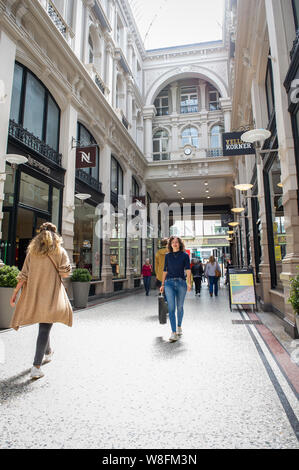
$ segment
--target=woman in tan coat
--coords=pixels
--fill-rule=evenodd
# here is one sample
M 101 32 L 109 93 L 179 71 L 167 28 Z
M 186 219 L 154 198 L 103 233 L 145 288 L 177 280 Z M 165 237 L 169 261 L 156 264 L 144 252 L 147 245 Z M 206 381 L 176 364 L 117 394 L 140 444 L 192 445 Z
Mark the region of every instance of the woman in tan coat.
M 18 283 L 10 301 L 12 307 L 16 307 L 11 323 L 11 327 L 18 331 L 19 326 L 39 323 L 39 332 L 37 340 L 35 356 L 31 373 L 31 378 L 38 378 L 44 375 L 40 367 L 45 354 L 46 363 L 50 361 L 52 356 L 49 340 L 49 335 L 53 323 L 60 322 L 72 327 L 73 311 L 61 278 L 70 276 L 71 270 L 70 262 L 65 249 L 61 247 L 62 239 L 57 233 L 56 226 L 48 222 L 41 225 L 39 234 L 33 239 L 29 245 L 22 270 L 18 276 Z M 22 288 L 20 297 L 16 306 L 16 296 Z

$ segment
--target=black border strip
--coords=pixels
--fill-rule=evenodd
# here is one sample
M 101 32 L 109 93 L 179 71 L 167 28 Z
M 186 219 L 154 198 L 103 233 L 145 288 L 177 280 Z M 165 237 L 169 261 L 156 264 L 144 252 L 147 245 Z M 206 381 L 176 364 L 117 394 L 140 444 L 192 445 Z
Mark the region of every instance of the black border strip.
M 245 325 L 253 341 L 261 359 L 263 363 L 274 388 L 283 407 L 296 437 L 299 442 L 299 422 L 288 400 L 271 367 L 261 347 L 253 333 L 250 328 L 248 324 Z M 245 319 L 244 315 L 238 306 L 238 310 L 242 318 Z

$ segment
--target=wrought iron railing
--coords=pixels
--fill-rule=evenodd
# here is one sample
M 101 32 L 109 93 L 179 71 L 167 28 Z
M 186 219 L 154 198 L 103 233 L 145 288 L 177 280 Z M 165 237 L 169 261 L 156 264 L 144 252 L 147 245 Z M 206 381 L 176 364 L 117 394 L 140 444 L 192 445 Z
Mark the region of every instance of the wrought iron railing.
M 98 87 L 102 93 L 104 96 L 105 94 L 105 86 L 103 82 L 98 75 L 97 73 L 95 76 L 95 82 Z
M 99 192 L 102 192 L 102 183 L 95 178 L 88 174 L 88 173 L 81 169 L 76 169 L 76 177 L 82 182 L 88 185 L 95 190 Z
M 298 45 L 299 45 L 299 29 L 297 29 L 296 33 L 296 37 L 293 43 L 293 46 L 291 51 L 290 52 L 290 56 L 291 60 L 292 60 Z
M 16 140 L 29 148 L 60 166 L 61 166 L 62 154 L 58 152 L 27 130 L 13 120 L 10 120 L 9 125 L 9 136 L 14 138 Z
M 215 157 L 222 156 L 223 154 L 223 149 L 221 148 L 209 148 L 211 149 L 206 149 L 206 156 L 209 157 Z
M 59 12 L 52 0 L 47 0 L 46 6 L 46 10 L 49 16 L 55 25 L 56 27 L 68 42 L 70 42 L 74 36 L 74 34 L 72 30 L 65 21 L 62 16 Z

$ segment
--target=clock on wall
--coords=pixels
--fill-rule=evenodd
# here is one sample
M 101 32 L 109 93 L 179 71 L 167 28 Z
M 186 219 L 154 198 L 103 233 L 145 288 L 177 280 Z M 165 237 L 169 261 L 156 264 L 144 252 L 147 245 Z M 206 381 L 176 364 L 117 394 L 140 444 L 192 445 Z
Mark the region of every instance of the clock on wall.
M 193 150 L 189 147 L 186 147 L 184 150 L 184 154 L 187 156 L 191 155 L 192 151 Z

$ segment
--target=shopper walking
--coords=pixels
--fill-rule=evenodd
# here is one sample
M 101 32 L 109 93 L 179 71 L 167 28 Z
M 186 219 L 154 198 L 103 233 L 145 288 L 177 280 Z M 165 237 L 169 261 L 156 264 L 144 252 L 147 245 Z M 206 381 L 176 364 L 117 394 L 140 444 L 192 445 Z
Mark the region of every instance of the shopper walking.
M 171 236 L 169 240 L 168 245 L 168 252 L 165 257 L 165 262 L 162 280 L 162 284 L 160 290 L 161 293 L 165 292 L 168 308 L 172 332 L 169 341 L 172 342 L 177 341 L 182 334 L 182 323 L 184 312 L 184 302 L 187 290 L 191 292 L 191 273 L 189 256 L 185 251 L 184 244 L 180 238 Z M 187 276 L 187 285 L 186 282 L 185 271 Z M 177 311 L 177 322 L 176 319 L 176 309 Z
M 157 252 L 155 256 L 155 264 L 156 282 L 156 286 L 160 289 L 162 282 L 163 273 L 165 261 L 165 257 L 168 251 L 167 247 L 168 241 L 167 237 L 161 240 L 161 247 Z
M 150 263 L 150 259 L 146 259 L 145 263 L 142 268 L 142 273 L 145 291 L 146 292 L 146 296 L 150 295 L 149 294 L 151 283 L 152 270 L 152 266 Z
M 213 290 L 214 292 L 216 297 L 218 294 L 218 283 L 221 272 L 220 266 L 218 262 L 216 261 L 214 256 L 210 256 L 209 261 L 206 265 L 205 270 L 205 274 L 209 281 L 209 290 L 211 298 L 213 295 Z
M 195 295 L 196 295 L 200 296 L 201 290 L 202 277 L 204 272 L 201 260 L 199 259 L 197 259 L 193 265 L 191 269 L 191 274 L 192 272 L 193 279 L 195 286 Z
M 44 356 L 47 363 L 51 360 L 53 353 L 50 347 L 49 336 L 53 323 L 60 322 L 72 327 L 73 314 L 71 305 L 61 279 L 70 275 L 71 271 L 70 261 L 65 250 L 61 245 L 63 240 L 57 233 L 56 226 L 48 222 L 41 225 L 39 234 L 34 238 L 29 245 L 23 267 L 18 276 L 18 283 L 10 301 L 12 307 L 16 306 L 11 323 L 11 327 L 18 331 L 19 326 L 39 323 L 39 331 L 37 339 L 35 355 L 31 372 L 31 378 L 36 379 L 44 375 L 41 366 Z M 17 293 L 21 290 L 20 297 L 16 304 Z

